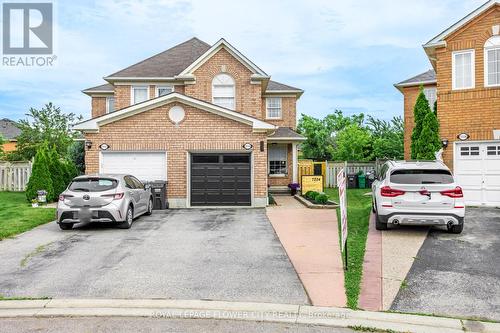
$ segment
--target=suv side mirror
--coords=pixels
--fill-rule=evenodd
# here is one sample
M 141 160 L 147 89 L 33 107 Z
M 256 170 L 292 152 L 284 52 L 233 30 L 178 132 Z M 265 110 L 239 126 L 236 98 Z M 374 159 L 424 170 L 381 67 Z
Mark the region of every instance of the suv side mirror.
M 145 190 L 147 190 L 151 189 L 151 185 L 149 184 L 145 184 L 144 186 Z

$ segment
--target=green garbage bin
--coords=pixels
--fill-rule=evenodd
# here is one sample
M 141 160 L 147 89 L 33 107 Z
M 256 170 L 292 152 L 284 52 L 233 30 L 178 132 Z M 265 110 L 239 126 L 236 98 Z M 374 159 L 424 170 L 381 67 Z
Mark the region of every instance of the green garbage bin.
M 366 175 L 364 174 L 359 174 L 358 177 L 358 188 L 365 188 L 366 186 Z

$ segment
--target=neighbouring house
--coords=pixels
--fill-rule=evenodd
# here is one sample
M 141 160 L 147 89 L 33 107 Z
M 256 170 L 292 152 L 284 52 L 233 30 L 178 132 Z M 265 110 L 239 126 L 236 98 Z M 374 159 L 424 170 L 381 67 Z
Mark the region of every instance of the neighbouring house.
M 413 109 L 421 85 L 432 107 L 437 99 L 437 113 L 440 125 L 440 132 L 444 149 L 443 160 L 454 172 L 459 183 L 463 187 L 466 204 L 474 205 L 500 206 L 500 0 L 493 0 L 486 3 L 423 45 L 424 50 L 432 65 L 432 69 L 395 85 L 404 95 L 405 136 L 404 141 L 405 158 L 410 159 L 410 145 L 413 126 Z
M 3 148 L 3 152 L 10 152 L 16 150 L 17 141 L 17 137 L 21 134 L 21 130 L 17 126 L 16 122 L 6 118 L 0 120 L 0 136 L 4 139 Z
M 296 102 L 304 92 L 300 89 L 270 80 L 270 76 L 224 39 L 210 45 L 196 38 L 187 41 L 106 77 L 106 84 L 84 90 L 92 99 L 91 119 L 79 123 L 74 128 L 84 133 L 86 142 L 86 173 L 130 173 L 146 181 L 163 180 L 168 181 L 168 199 L 170 207 L 215 206 L 245 206 L 262 207 L 268 204 L 268 190 L 285 189 L 290 182 L 297 182 L 297 144 L 306 139 L 296 132 Z

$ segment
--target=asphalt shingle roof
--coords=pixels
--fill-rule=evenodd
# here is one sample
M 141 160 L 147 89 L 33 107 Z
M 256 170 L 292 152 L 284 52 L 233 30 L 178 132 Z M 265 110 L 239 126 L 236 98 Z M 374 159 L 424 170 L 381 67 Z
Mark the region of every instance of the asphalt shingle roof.
M 200 40 L 197 38 L 193 38 L 189 40 L 151 57 L 108 76 L 111 77 L 173 77 L 179 74 L 190 65 L 198 58 L 211 48 L 211 46 L 205 42 Z
M 105 84 L 89 88 L 84 90 L 86 92 L 98 92 L 105 91 L 114 92 L 114 87 L 112 84 L 106 83 L 108 84 Z
M 408 79 L 403 81 L 396 84 L 396 86 L 410 85 L 414 84 L 415 85 L 419 84 L 419 83 L 436 81 L 436 75 L 435 71 L 431 69 L 425 72 Z
M 300 139 L 304 138 L 304 137 L 288 127 L 278 127 L 274 133 L 268 136 L 268 138 L 295 138 Z
M 295 91 L 299 92 L 302 91 L 301 89 L 297 88 L 274 81 L 270 80 L 268 83 L 268 85 L 266 91 L 279 91 L 286 90 Z
M 16 122 L 6 118 L 2 119 L 0 119 L 0 134 L 4 139 L 9 140 L 15 139 L 17 137 L 21 134 L 21 131 L 17 126 Z

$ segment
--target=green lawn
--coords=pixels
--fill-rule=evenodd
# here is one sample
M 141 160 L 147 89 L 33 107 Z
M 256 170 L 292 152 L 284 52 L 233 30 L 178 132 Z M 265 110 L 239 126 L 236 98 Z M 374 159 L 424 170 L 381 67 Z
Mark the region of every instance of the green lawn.
M 365 250 L 368 228 L 369 219 L 371 208 L 371 196 L 363 195 L 371 190 L 369 189 L 349 189 L 347 192 L 347 200 L 348 236 L 347 242 L 348 252 L 348 269 L 345 273 L 345 284 L 348 307 L 356 309 L 358 305 L 358 300 L 359 296 Z M 329 188 L 324 190 L 334 201 L 338 202 L 338 189 L 333 189 Z M 340 212 L 338 208 L 337 213 L 338 218 L 340 221 Z
M 28 203 L 24 192 L 0 192 L 0 240 L 13 236 L 31 229 L 39 225 L 55 220 L 55 208 L 32 208 L 30 203 Z

